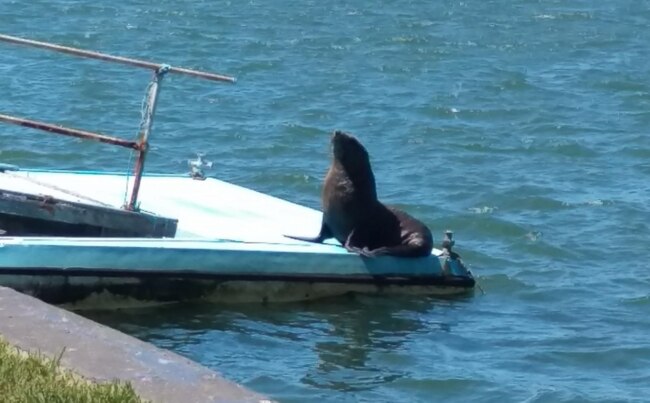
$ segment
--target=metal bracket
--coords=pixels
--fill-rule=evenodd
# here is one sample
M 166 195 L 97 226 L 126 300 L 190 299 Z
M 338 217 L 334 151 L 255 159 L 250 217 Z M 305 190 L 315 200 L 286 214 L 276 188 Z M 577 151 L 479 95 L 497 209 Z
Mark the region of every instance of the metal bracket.
M 206 178 L 204 171 L 206 169 L 212 168 L 213 162 L 202 159 L 206 154 L 197 153 L 197 159 L 193 160 L 188 160 L 188 164 L 190 168 L 190 175 L 193 179 L 200 180 L 205 180 Z
M 442 246 L 443 250 L 447 250 L 451 255 L 453 244 L 454 246 L 455 242 L 453 239 L 453 232 L 450 230 L 446 230 L 445 233 L 445 238 L 443 239 Z

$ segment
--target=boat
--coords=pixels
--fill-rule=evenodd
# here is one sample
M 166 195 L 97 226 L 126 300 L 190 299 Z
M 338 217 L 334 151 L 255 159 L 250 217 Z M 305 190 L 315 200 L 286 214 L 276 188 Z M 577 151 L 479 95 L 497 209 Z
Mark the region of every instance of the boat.
M 150 69 L 155 72 L 147 90 L 140 134 L 137 141 L 128 141 L 96 133 L 0 114 L 0 121 L 46 131 L 129 148 L 137 153 L 134 172 L 65 171 L 0 164 L 0 286 L 8 286 L 49 302 L 77 307 L 101 307 L 116 299 L 125 303 L 168 302 L 197 299 L 220 302 L 272 302 L 314 299 L 353 292 L 388 294 L 456 295 L 469 293 L 474 289 L 475 279 L 458 254 L 451 251 L 452 233 L 447 231 L 445 248 L 434 249 L 429 257 L 401 258 L 390 256 L 367 258 L 349 252 L 335 240 L 315 243 L 289 238 L 283 234 L 306 235 L 316 233 L 320 227 L 322 212 L 205 175 L 204 169 L 210 165 L 200 157 L 188 163 L 189 172 L 175 174 L 144 174 L 144 163 L 161 81 L 165 74 L 174 72 L 212 80 L 235 82 L 230 77 L 130 59 L 14 37 L 0 35 L 0 40 Z

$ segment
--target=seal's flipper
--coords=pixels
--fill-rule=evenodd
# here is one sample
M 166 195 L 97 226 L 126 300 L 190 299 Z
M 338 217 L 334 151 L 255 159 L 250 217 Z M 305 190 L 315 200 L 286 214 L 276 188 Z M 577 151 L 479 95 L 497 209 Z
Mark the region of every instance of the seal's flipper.
M 415 248 L 409 245 L 399 245 L 392 247 L 381 247 L 371 250 L 367 247 L 360 247 L 349 245 L 345 245 L 346 249 L 350 252 L 358 254 L 369 258 L 373 258 L 381 256 L 387 256 L 387 255 L 399 257 L 425 257 L 430 255 L 431 251 L 422 250 L 421 248 Z
M 402 244 L 388 247 L 384 246 L 373 250 L 368 251 L 370 256 L 375 257 L 381 255 L 389 255 L 399 257 L 428 257 L 431 253 L 431 249 L 428 245 L 418 244 L 410 244 Z
M 355 253 L 361 254 L 362 249 L 360 247 L 356 246 L 353 245 L 353 238 L 356 231 L 355 227 L 348 235 L 345 242 L 344 241 L 343 247 L 350 252 Z
M 309 242 L 318 243 L 322 243 L 325 239 L 332 238 L 333 235 L 329 227 L 323 221 L 319 235 L 315 237 L 302 237 L 284 234 L 285 237 L 298 240 Z
M 362 256 L 369 257 L 373 257 L 372 253 L 367 246 L 359 245 L 360 246 L 355 245 L 359 240 L 355 238 L 355 234 L 359 234 L 356 228 L 351 231 L 346 240 L 343 246 L 347 251 L 353 253 L 358 254 Z
M 346 249 L 350 252 L 354 253 L 367 258 L 374 258 L 380 255 L 382 253 L 378 253 L 376 252 L 383 248 L 376 249 L 372 251 L 370 250 L 366 247 L 362 248 L 350 246 L 349 245 Z
M 364 256 L 373 258 L 374 257 L 378 257 L 378 256 L 390 254 L 390 249 L 392 248 L 386 247 L 381 247 L 371 250 L 367 249 L 369 248 L 364 248 L 365 254 L 364 252 Z
M 381 246 L 371 250 L 367 245 L 367 239 L 364 239 L 363 231 L 358 231 L 356 228 L 351 231 L 346 240 L 344 246 L 349 252 L 356 253 L 363 256 L 371 258 L 386 255 L 401 257 L 425 257 L 431 255 L 432 245 L 425 237 L 413 236 L 406 243 L 390 246 Z

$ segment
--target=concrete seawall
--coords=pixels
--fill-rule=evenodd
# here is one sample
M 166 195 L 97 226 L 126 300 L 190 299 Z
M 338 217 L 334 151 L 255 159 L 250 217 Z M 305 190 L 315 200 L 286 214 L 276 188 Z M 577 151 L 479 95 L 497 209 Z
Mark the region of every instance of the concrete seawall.
M 61 362 L 62 366 L 88 379 L 103 382 L 117 379 L 130 382 L 140 397 L 155 402 L 249 402 L 253 403 L 270 402 L 267 398 L 223 378 L 217 373 L 194 362 L 169 351 L 161 349 L 115 330 L 8 288 L 0 287 L 0 336 L 20 349 L 28 351 L 38 351 L 51 358 L 58 356 L 65 349 Z

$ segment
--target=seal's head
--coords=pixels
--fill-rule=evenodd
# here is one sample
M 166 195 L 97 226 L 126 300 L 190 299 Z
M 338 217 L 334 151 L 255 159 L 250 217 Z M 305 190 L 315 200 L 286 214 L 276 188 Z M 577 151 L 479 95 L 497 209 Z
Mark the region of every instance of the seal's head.
M 357 193 L 371 199 L 376 199 L 375 181 L 371 166 L 368 152 L 362 144 L 353 136 L 340 131 L 335 131 L 332 136 L 333 166 L 338 166 L 342 168 L 342 172 L 353 182 Z
M 364 146 L 352 135 L 339 131 L 335 131 L 332 136 L 331 140 L 334 159 L 340 162 L 347 169 L 351 169 L 356 166 L 369 166 L 369 156 Z

